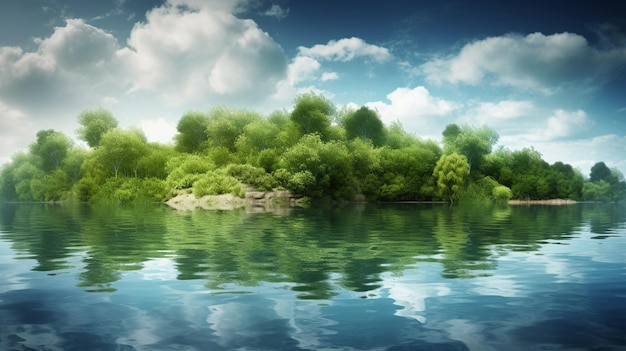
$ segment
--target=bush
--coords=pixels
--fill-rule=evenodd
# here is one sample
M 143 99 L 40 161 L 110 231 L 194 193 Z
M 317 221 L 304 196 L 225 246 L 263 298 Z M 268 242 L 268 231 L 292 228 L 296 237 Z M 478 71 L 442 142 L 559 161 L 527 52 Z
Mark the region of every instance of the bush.
M 245 196 L 245 192 L 237 179 L 222 172 L 214 171 L 210 171 L 205 174 L 193 184 L 193 194 L 199 198 L 206 195 L 212 195 L 231 194 L 235 196 L 243 197 Z
M 193 183 L 201 178 L 203 174 L 215 168 L 215 166 L 212 161 L 207 158 L 196 155 L 187 155 L 175 158 L 170 161 L 167 166 L 169 173 L 166 179 L 168 184 L 175 189 L 184 189 L 192 187 Z
M 246 184 L 250 185 L 260 190 L 269 191 L 278 185 L 278 183 L 271 174 L 266 173 L 264 169 L 253 166 L 249 164 L 231 164 L 226 169 L 226 174 L 231 176 Z
M 171 197 L 172 193 L 167 182 L 157 178 L 148 178 L 144 179 L 119 177 L 120 178 L 110 178 L 89 198 L 90 202 L 103 203 L 109 202 L 126 203 L 145 203 L 162 202 Z
M 494 187 L 492 191 L 493 200 L 499 203 L 505 203 L 509 201 L 512 197 L 512 193 L 511 189 L 507 187 L 502 185 L 497 185 L 499 186 Z
M 310 171 L 301 171 L 294 174 L 289 181 L 287 187 L 292 191 L 299 194 L 303 194 L 309 196 L 315 195 L 315 191 L 316 179 Z

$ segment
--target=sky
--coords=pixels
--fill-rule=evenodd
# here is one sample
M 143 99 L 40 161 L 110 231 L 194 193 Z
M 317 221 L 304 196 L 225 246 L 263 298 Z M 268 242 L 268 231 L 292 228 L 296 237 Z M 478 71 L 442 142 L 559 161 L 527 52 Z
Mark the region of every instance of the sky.
M 77 117 L 84 110 L 102 108 L 110 110 L 123 128 L 141 127 L 150 141 L 171 142 L 179 119 L 187 111 L 208 111 L 216 106 L 251 109 L 266 114 L 276 110 L 291 110 L 296 95 L 313 91 L 329 98 L 339 107 L 367 106 L 376 109 L 385 123 L 400 122 L 407 131 L 425 139 L 440 141 L 445 126 L 452 123 L 492 127 L 500 136 L 497 146 L 515 150 L 533 146 L 550 164 L 559 161 L 571 164 L 587 176 L 591 166 L 600 160 L 626 174 L 626 14 L 617 1 L 552 1 L 547 8 L 546 3 L 533 0 L 521 2 L 442 0 L 413 1 L 193 0 L 104 0 L 96 2 L 77 0 L 0 0 L 0 164 L 7 163 L 16 152 L 26 150 L 40 129 L 56 129 L 76 139 Z

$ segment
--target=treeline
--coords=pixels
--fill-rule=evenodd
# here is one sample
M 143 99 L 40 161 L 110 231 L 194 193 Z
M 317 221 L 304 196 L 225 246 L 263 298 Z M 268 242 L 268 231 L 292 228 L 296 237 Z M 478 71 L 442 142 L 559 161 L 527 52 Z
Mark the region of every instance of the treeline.
M 149 143 L 141 129 L 120 129 L 117 121 L 106 109 L 88 110 L 79 114 L 77 136 L 88 144 L 88 149 L 76 146 L 71 138 L 56 130 L 41 130 L 27 152 L 18 153 L 0 171 L 0 198 L 14 201 L 42 201 L 73 200 L 82 201 L 153 202 L 164 201 L 181 191 L 193 192 L 197 196 L 229 193 L 242 197 L 249 188 L 261 190 L 284 189 L 313 198 L 383 201 L 507 201 L 512 198 L 527 199 L 567 198 L 576 200 L 615 201 L 623 198 L 626 188 L 623 175 L 600 162 L 593 166 L 588 180 L 577 170 L 559 161 L 550 165 L 532 148 L 513 151 L 503 148 L 491 150 L 498 140 L 498 134 L 488 127 L 449 124 L 442 133 L 443 148 L 435 141 L 422 139 L 405 131 L 398 122 L 385 127 L 376 111 L 366 108 L 337 110 L 334 104 L 323 96 L 310 93 L 296 97 L 292 113 L 276 111 L 267 116 L 252 111 L 216 108 L 208 112 L 189 112 L 180 117 L 174 144 Z

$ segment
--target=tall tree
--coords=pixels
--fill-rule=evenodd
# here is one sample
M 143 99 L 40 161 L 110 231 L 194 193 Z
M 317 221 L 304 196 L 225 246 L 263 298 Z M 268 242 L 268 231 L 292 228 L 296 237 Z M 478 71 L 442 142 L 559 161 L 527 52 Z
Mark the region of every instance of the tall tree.
M 78 117 L 78 121 L 81 126 L 76 133 L 80 139 L 86 141 L 90 148 L 94 148 L 100 145 L 102 136 L 108 131 L 118 127 L 118 122 L 109 111 L 101 108 L 94 110 L 84 110 Z
M 181 152 L 194 153 L 201 151 L 204 145 L 208 140 L 208 136 L 207 125 L 209 120 L 208 116 L 200 112 L 187 112 L 182 116 L 177 125 L 178 134 L 175 135 L 175 149 Z
M 66 157 L 68 150 L 72 145 L 72 141 L 67 136 L 61 132 L 50 129 L 51 130 L 42 130 L 37 133 L 37 141 L 30 146 L 31 154 L 39 158 L 41 169 L 46 172 L 50 172 L 60 166 L 62 160 Z
M 483 157 L 491 152 L 493 147 L 497 142 L 499 138 L 498 134 L 493 130 L 486 126 L 475 128 L 468 125 L 459 126 L 455 124 L 452 124 L 447 126 L 443 132 L 444 153 L 450 154 L 455 152 L 465 156 L 469 166 L 468 173 L 481 162 Z
M 349 140 L 357 138 L 368 139 L 372 141 L 375 146 L 381 146 L 384 140 L 384 126 L 377 112 L 364 106 L 357 110 L 346 114 L 342 122 L 346 132 L 346 136 Z
M 606 181 L 610 183 L 612 179 L 612 173 L 610 169 L 606 165 L 604 162 L 598 162 L 592 166 L 590 170 L 590 181 L 592 182 L 596 182 L 602 180 Z
M 468 174 L 469 165 L 465 156 L 453 152 L 452 154 L 444 155 L 438 161 L 433 172 L 433 177 L 435 178 L 437 186 L 436 190 L 439 197 L 451 203 L 453 203 L 459 200 Z
M 144 134 L 139 130 L 127 130 L 115 129 L 106 133 L 102 138 L 100 147 L 96 151 L 97 159 L 102 163 L 108 165 L 113 172 L 115 179 L 120 175 L 120 171 L 124 170 L 128 173 L 136 176 L 139 165 L 138 160 L 147 153 L 147 141 Z
M 295 107 L 291 114 L 291 120 L 296 124 L 303 135 L 314 133 L 318 133 L 322 137 L 322 141 L 326 139 L 327 130 L 330 128 L 331 120 L 331 116 L 335 113 L 335 108 L 334 104 L 323 96 L 312 93 L 296 96 L 294 103 Z

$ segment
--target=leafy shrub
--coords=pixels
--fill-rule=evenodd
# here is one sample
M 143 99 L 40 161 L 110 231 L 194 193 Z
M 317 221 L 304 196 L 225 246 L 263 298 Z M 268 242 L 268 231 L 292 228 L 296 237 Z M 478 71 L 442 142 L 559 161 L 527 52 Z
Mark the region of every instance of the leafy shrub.
M 91 195 L 90 201 L 98 203 L 114 202 L 121 203 L 144 203 L 161 202 L 167 200 L 172 194 L 170 187 L 166 181 L 156 178 L 145 178 L 147 179 L 119 177 L 120 178 L 110 178 Z
M 497 202 L 501 203 L 505 203 L 509 201 L 512 197 L 512 193 L 511 189 L 507 187 L 502 185 L 497 185 L 499 186 L 494 187 L 492 191 L 492 195 L 494 200 Z
M 278 183 L 271 174 L 266 173 L 264 169 L 253 166 L 249 164 L 232 164 L 226 167 L 226 174 L 231 176 L 246 184 L 248 184 L 258 189 L 267 191 L 271 190 L 278 185 Z
M 241 197 L 245 197 L 245 192 L 237 179 L 218 171 L 209 171 L 202 176 L 202 177 L 193 183 L 193 192 L 195 196 L 199 198 L 206 195 L 211 195 L 230 194 Z
M 205 157 L 202 157 L 198 155 L 185 155 L 172 159 L 167 166 L 169 173 L 166 179 L 168 184 L 175 189 L 184 189 L 192 187 L 193 183 L 201 178 L 203 174 L 215 168 L 215 166 L 212 161 Z
M 298 194 L 303 194 L 309 196 L 314 190 L 316 183 L 316 179 L 310 171 L 301 171 L 294 174 L 289 181 L 287 188 Z

